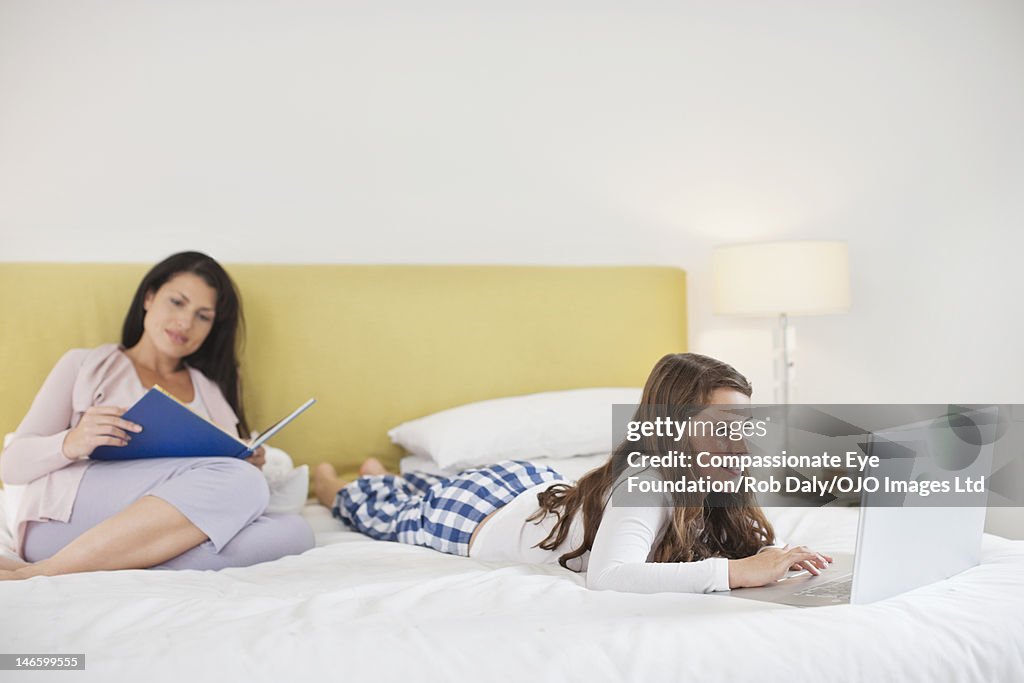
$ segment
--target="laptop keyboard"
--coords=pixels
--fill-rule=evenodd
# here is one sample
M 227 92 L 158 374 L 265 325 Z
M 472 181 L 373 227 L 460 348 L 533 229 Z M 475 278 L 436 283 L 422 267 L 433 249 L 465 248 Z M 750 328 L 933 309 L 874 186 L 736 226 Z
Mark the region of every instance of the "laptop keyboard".
M 851 575 L 822 584 L 815 585 L 794 593 L 798 596 L 805 596 L 819 598 L 848 598 L 851 593 L 853 576 Z

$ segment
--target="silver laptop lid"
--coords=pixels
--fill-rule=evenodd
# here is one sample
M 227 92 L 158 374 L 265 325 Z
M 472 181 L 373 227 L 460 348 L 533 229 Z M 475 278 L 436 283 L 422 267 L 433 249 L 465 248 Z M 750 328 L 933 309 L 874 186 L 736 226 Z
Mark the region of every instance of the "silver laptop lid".
M 992 470 L 996 424 L 996 408 L 969 415 L 957 415 L 950 419 L 938 419 L 872 434 L 869 438 L 869 455 L 879 455 L 879 465 L 865 474 L 883 484 L 877 491 L 862 493 L 851 603 L 864 604 L 887 598 L 950 577 L 978 564 L 986 511 L 987 491 L 968 493 L 955 491 L 930 493 L 926 496 L 886 489 L 884 481 L 923 482 L 936 480 L 989 478 Z M 965 428 L 964 419 L 976 423 Z

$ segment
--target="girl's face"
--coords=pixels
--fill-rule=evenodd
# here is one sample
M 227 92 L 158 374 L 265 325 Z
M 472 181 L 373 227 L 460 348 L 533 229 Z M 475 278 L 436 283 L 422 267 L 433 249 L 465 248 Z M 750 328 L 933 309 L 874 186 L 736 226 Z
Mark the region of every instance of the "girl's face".
M 710 421 L 717 427 L 723 423 L 732 424 L 746 420 L 751 403 L 750 398 L 741 392 L 730 388 L 719 388 L 712 391 L 711 404 L 693 419 Z M 706 450 L 711 456 L 732 455 L 741 455 L 749 452 L 744 439 L 732 439 L 726 435 L 692 436 L 690 440 L 695 454 Z M 742 473 L 739 469 L 705 466 L 701 466 L 694 460 L 693 468 L 699 478 L 707 478 L 718 481 L 731 481 L 737 479 Z
M 214 319 L 217 292 L 200 277 L 192 273 L 178 273 L 156 291 L 147 294 L 144 301 L 146 313 L 144 320 L 144 333 L 158 350 L 166 355 L 180 359 L 189 356 L 200 348 L 212 329 Z

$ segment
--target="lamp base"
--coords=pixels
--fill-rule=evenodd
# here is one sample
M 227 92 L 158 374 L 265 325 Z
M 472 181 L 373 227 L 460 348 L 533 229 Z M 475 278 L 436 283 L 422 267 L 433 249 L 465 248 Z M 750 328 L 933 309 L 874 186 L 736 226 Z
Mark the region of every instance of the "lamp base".
M 796 396 L 794 377 L 794 354 L 796 347 L 796 334 L 795 327 L 789 324 L 788 315 L 784 313 L 779 315 L 779 323 L 773 335 L 774 351 L 774 375 L 775 379 L 774 396 L 776 404 L 787 404 L 795 400 Z

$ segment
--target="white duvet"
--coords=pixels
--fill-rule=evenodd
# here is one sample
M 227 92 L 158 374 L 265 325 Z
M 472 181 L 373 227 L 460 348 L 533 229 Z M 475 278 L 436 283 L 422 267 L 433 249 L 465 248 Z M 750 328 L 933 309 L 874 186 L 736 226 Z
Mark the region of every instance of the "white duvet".
M 581 577 L 556 568 L 488 564 L 414 547 L 374 541 L 341 529 L 323 507 L 309 506 L 304 513 L 317 531 L 318 547 L 303 555 L 253 567 L 216 572 L 118 571 L 0 583 L 0 653 L 85 653 L 85 672 L 0 672 L 0 681 L 183 681 L 319 681 L 772 681 L 1024 681 L 1024 542 L 985 536 L 982 564 L 955 578 L 880 603 L 801 610 L 716 595 L 637 595 L 585 590 Z M 780 536 L 826 551 L 853 550 L 857 514 L 852 509 L 768 509 Z

